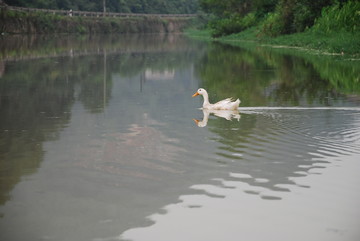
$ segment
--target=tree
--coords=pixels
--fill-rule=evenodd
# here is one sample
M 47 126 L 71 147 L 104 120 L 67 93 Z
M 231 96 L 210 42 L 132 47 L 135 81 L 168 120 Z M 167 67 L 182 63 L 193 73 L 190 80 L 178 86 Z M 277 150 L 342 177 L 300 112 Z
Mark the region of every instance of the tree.
M 145 13 L 193 13 L 197 12 L 198 8 L 198 0 L 106 0 L 106 11 L 115 12 L 120 12 Z M 18 6 L 36 8 L 59 9 L 71 9 L 83 11 L 90 11 L 103 12 L 103 0 L 72 0 L 74 1 L 66 0 L 4 0 L 5 3 L 11 6 Z

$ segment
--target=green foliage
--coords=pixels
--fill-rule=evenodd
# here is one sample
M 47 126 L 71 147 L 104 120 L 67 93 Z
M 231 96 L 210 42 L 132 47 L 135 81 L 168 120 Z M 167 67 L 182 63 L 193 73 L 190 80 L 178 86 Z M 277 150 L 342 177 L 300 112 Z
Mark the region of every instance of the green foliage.
M 267 15 L 269 13 L 274 11 L 278 0 L 253 0 L 252 3 L 252 11 L 256 13 L 254 14 L 260 19 Z
M 200 7 L 206 12 L 214 15 L 220 18 L 230 18 L 235 15 L 244 16 L 255 9 L 259 8 L 263 11 L 268 8 L 265 3 L 273 2 L 275 0 L 229 0 L 225 1 L 219 0 L 199 0 Z
M 26 16 L 27 14 L 23 12 L 13 11 L 8 11 L 2 8 L 0 8 L 0 14 L 1 12 L 0 16 L 2 19 L 11 18 L 21 18 Z
M 297 47 L 298 50 L 307 52 L 325 54 L 334 54 L 351 55 L 357 59 L 360 54 L 360 2 L 353 0 L 336 1 L 333 5 L 322 7 L 330 2 L 328 1 L 286 0 L 280 0 L 274 12 L 269 12 L 263 15 L 263 20 L 259 19 L 259 15 L 255 15 L 255 23 L 252 28 L 250 24 L 246 29 L 242 25 L 239 32 L 234 31 L 229 36 L 221 36 L 229 32 L 222 31 L 225 27 L 211 25 L 213 32 L 222 37 L 217 40 L 236 44 L 243 45 L 245 41 L 253 41 L 285 47 Z M 286 30 L 291 26 L 292 34 L 287 34 Z M 285 21 L 285 16 L 287 16 L 292 21 Z M 287 11 L 281 8 L 287 6 Z M 255 12 L 251 11 L 249 16 Z M 197 35 L 194 32 L 190 35 Z M 314 16 L 319 16 L 314 20 Z M 202 38 L 207 39 L 204 35 Z
M 217 37 L 234 33 L 240 32 L 252 26 L 256 23 L 256 18 L 254 13 L 250 13 L 242 17 L 238 14 L 230 17 L 230 18 L 219 19 L 211 22 L 209 25 L 213 30 L 212 36 Z
M 301 32 L 311 28 L 316 24 L 314 28 L 323 31 L 350 31 L 352 32 L 359 31 L 360 19 L 360 2 L 353 0 L 319 0 L 315 1 L 311 0 L 256 0 L 252 1 L 248 0 L 231 0 L 227 1 L 219 0 L 199 0 L 199 4 L 205 12 L 213 14 L 214 18 L 209 25 L 215 37 L 232 34 L 243 31 L 248 28 L 254 26 L 255 23 L 259 23 L 261 35 L 272 36 L 276 36 Z
M 186 26 L 191 25 L 190 18 L 166 18 L 138 16 L 123 18 L 99 18 L 77 17 L 62 16 L 39 12 L 32 12 L 28 13 L 9 10 L 4 9 L 0 9 L 0 33 L 15 34 L 35 34 L 44 33 L 48 34 L 55 33 L 79 33 L 77 34 L 94 33 L 102 34 L 105 33 L 159 33 L 180 32 Z
M 270 13 L 264 21 L 261 28 L 264 34 L 270 36 L 276 36 L 284 34 L 288 34 L 292 33 L 301 32 L 313 26 L 315 19 L 321 15 L 321 11 L 323 8 L 332 4 L 332 0 L 320 0 L 316 1 L 308 0 L 280 0 L 278 3 L 274 12 Z
M 174 14 L 181 13 L 194 13 L 198 11 L 198 5 L 197 0 L 106 0 L 106 7 L 107 11 L 113 12 L 136 13 L 170 13 Z M 66 10 L 70 9 L 84 11 L 103 12 L 103 0 L 72 0 L 74 1 L 66 0 L 5 0 L 4 2 L 9 5 L 14 6 L 30 7 L 35 8 L 58 9 L 62 9 Z
M 243 26 L 246 28 L 248 28 L 254 25 L 255 25 L 257 19 L 256 18 L 255 14 L 254 13 L 251 13 L 247 14 L 247 15 L 243 17 L 242 22 Z
M 338 32 L 340 33 L 324 33 L 312 31 L 307 31 L 303 33 L 299 33 L 288 35 L 282 35 L 275 38 L 270 38 L 266 39 L 266 42 L 275 45 L 298 46 L 309 51 L 310 49 L 313 53 L 315 49 L 323 53 L 338 53 L 356 55 L 360 55 L 360 33 Z
M 314 22 L 316 23 L 311 27 L 307 26 L 304 32 L 294 29 L 297 33 L 290 35 L 284 35 L 285 24 L 278 12 L 270 14 L 264 22 L 261 28 L 262 37 L 267 36 L 279 36 L 276 38 L 267 39 L 267 42 L 272 44 L 281 45 L 300 46 L 309 49 L 321 50 L 323 52 L 353 54 L 360 54 L 360 2 L 356 1 L 348 1 L 342 4 L 338 3 L 334 5 L 322 8 L 322 14 Z M 299 24 L 294 26 L 300 26 Z
M 321 17 L 317 19 L 315 24 L 313 28 L 313 31 L 321 32 L 326 33 L 333 33 L 341 31 L 351 32 L 355 33 L 360 31 L 360 2 L 356 1 L 349 1 L 342 6 L 338 3 L 332 6 L 323 9 Z
M 284 28 L 284 22 L 281 21 L 281 17 L 279 13 L 277 12 L 271 12 L 273 13 L 269 13 L 262 25 L 261 28 L 261 33 L 268 36 L 276 36 L 280 34 Z
M 81 34 L 85 34 L 87 31 L 85 27 L 81 25 L 80 24 L 77 28 L 77 33 Z
M 210 13 L 214 15 L 214 19 L 210 22 L 209 26 L 213 29 L 213 36 L 217 37 L 234 33 L 242 31 L 252 26 L 260 19 L 275 7 L 275 0 L 231 0 L 227 1 L 217 0 L 200 0 L 199 3 L 202 8 L 205 12 Z

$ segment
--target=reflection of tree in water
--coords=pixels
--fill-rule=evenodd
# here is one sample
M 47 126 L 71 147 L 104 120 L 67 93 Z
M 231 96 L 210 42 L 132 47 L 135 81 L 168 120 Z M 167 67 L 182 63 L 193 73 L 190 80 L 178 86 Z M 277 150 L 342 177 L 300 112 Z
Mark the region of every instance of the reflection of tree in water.
M 96 55 L 105 52 L 112 54 L 132 54 L 155 53 L 176 53 L 187 52 L 190 54 L 191 49 L 199 48 L 199 45 L 189 46 L 188 42 L 186 38 L 177 34 L 156 34 L 150 35 L 148 34 L 144 36 L 139 34 L 119 35 L 86 35 L 82 36 L 76 35 L 57 36 L 55 39 L 53 36 L 41 35 L 20 35 L 8 36 L 0 38 L 0 58 L 5 60 L 36 59 L 54 57 L 70 57 Z
M 107 62 L 107 56 L 105 52 L 102 56 L 91 56 L 83 57 L 79 58 L 80 62 L 75 65 L 82 70 L 80 70 L 81 76 L 75 76 L 72 78 L 77 84 L 79 86 L 80 92 L 77 97 L 84 105 L 86 109 L 93 113 L 102 112 L 108 103 L 111 96 L 111 90 L 112 84 L 111 77 L 111 73 L 108 69 L 108 65 L 111 64 Z
M 74 89 L 70 87 L 74 84 L 70 82 L 64 84 L 64 79 L 59 76 L 59 69 L 53 64 L 54 70 L 47 65 L 17 63 L 16 67 L 11 65 L 8 66 L 7 72 L 0 81 L 0 156 L 0 168 L 1 172 L 0 193 L 0 204 L 3 204 L 9 198 L 8 193 L 24 174 L 30 174 L 36 170 L 40 165 L 44 154 L 42 147 L 42 142 L 57 139 L 60 131 L 70 118 L 69 110 L 74 100 Z
M 4 70 L 0 82 L 0 170 L 1 174 L 0 191 L 0 204 L 4 204 L 9 197 L 9 193 L 23 175 L 33 173 L 39 167 L 44 155 L 43 148 L 43 142 L 57 139 L 62 128 L 66 126 L 71 117 L 71 108 L 74 102 L 79 100 L 89 112 L 94 113 L 102 112 L 108 104 L 111 97 L 112 77 L 115 73 L 124 76 L 136 76 L 147 69 L 158 70 L 177 68 L 189 65 L 189 59 L 193 57 L 190 53 L 191 49 L 184 49 L 178 41 L 172 42 L 166 38 L 161 41 L 155 38 L 149 43 L 140 38 L 135 41 L 129 41 L 125 38 L 114 44 L 113 39 L 105 43 L 109 50 L 98 50 L 102 40 L 97 40 L 95 46 L 91 40 L 86 47 L 82 46 L 75 46 L 83 51 L 83 55 L 76 55 L 77 50 L 71 51 L 74 55 L 70 55 L 66 48 L 62 49 L 61 44 L 53 50 L 51 46 L 46 46 L 44 50 L 25 50 L 20 55 L 29 51 L 29 57 L 33 61 L 4 62 Z M 152 133 L 150 128 L 132 126 L 130 131 L 137 133 Z M 49 55 L 50 52 L 55 52 L 55 56 L 65 53 L 64 57 L 50 58 L 36 57 Z M 31 44 L 39 47 L 34 40 Z M 73 47 L 73 41 L 67 42 Z M 124 45 L 131 49 L 124 49 Z M 140 139 L 145 137 L 139 134 Z M 46 48 L 50 49 L 48 54 Z M 96 49 L 98 53 L 93 54 Z M 111 46 L 115 48 L 114 52 Z
M 19 62 L 6 64 L 6 72 L 0 82 L 0 111 L 1 117 L 0 121 L 1 161 L 1 204 L 9 198 L 8 193 L 19 180 L 22 175 L 34 172 L 39 166 L 43 157 L 42 142 L 57 139 L 60 131 L 70 120 L 70 111 L 75 98 L 79 98 L 87 109 L 97 111 L 102 110 L 110 97 L 111 83 L 103 84 L 109 80 L 104 71 L 104 58 L 97 56 L 83 58 L 70 58 L 42 59 L 29 62 Z M 76 94 L 76 89 L 80 89 L 80 93 Z
M 288 103 L 292 105 L 298 105 L 307 103 L 310 104 L 317 102 L 322 104 L 329 105 L 329 99 L 337 100 L 338 95 L 336 93 L 334 88 L 330 82 L 321 78 L 314 68 L 313 65 L 300 58 L 286 55 L 275 55 L 277 63 L 276 74 L 279 81 L 273 84 L 273 90 L 269 92 L 267 97 L 275 103 L 282 105 Z
M 242 106 L 260 106 L 267 105 L 284 106 L 320 104 L 327 106 L 332 104 L 338 99 L 339 95 L 330 81 L 323 79 L 311 63 L 301 58 L 267 51 L 263 49 L 245 49 L 219 44 L 213 44 L 208 52 L 197 64 L 197 73 L 203 81 L 202 86 L 207 89 L 214 100 L 230 96 L 239 97 L 242 102 Z M 242 113 L 240 122 L 228 121 L 221 118 L 214 118 L 209 120 L 208 127 L 210 131 L 218 135 L 213 139 L 221 145 L 216 152 L 224 164 L 231 166 L 231 170 L 247 174 L 255 178 L 244 178 L 243 180 L 252 186 L 259 186 L 276 191 L 287 191 L 278 184 L 297 185 L 291 178 L 302 175 L 311 169 L 313 155 L 326 148 L 314 138 L 326 133 L 326 129 L 322 132 L 312 126 L 320 124 L 309 121 L 306 116 L 300 115 L 293 119 L 292 113 L 280 122 L 273 114 L 250 115 Z M 306 135 L 302 134 L 303 130 L 312 130 Z M 294 126 L 301 129 L 296 130 Z
M 262 105 L 267 102 L 263 95 L 264 86 L 274 78 L 274 74 L 272 71 L 272 67 L 262 60 L 260 56 L 255 55 L 249 51 L 222 44 L 213 44 L 209 47 L 209 51 L 197 62 L 195 70 L 202 80 L 202 86 L 208 90 L 211 98 L 218 100 L 229 97 L 230 96 L 238 98 L 242 101 L 241 105 L 249 106 L 250 105 Z
M 302 58 L 277 53 L 261 48 L 255 49 L 243 49 L 232 46 L 220 44 L 213 44 L 208 52 L 197 64 L 197 72 L 203 81 L 203 87 L 208 89 L 209 93 L 219 99 L 228 96 L 240 97 L 243 106 L 276 105 L 298 105 L 301 103 L 310 104 L 314 102 L 328 104 L 329 98 L 336 100 L 338 96 L 333 85 L 327 80 L 323 79 L 310 62 L 306 61 Z

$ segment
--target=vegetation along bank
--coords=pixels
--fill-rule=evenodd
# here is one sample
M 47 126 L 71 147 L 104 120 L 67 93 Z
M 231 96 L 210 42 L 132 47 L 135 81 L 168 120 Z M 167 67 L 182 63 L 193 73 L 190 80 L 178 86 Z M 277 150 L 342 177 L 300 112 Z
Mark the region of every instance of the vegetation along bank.
M 91 34 L 118 33 L 169 33 L 180 32 L 192 22 L 193 17 L 173 17 L 170 15 L 167 17 L 155 15 L 128 15 L 124 17 L 106 17 L 100 16 L 96 17 L 82 16 L 71 16 L 71 13 L 63 16 L 61 15 L 42 12 L 36 12 L 16 11 L 9 9 L 6 7 L 0 7 L 0 34 L 51 34 L 68 33 Z
M 323 53 L 360 55 L 360 1 L 355 0 L 244 0 L 222 1 L 224 0 L 199 0 L 200 7 L 209 15 L 209 22 L 203 30 L 189 31 L 188 34 L 194 36 L 228 42 L 235 45 L 242 45 L 244 41 L 253 41 L 265 44 L 292 47 L 300 47 L 309 50 L 317 50 Z

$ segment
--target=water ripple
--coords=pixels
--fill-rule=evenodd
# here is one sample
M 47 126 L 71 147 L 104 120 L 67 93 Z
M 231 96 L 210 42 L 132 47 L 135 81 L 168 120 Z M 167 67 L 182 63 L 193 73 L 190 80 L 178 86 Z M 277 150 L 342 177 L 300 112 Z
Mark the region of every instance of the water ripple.
M 240 108 L 242 115 L 239 129 L 232 126 L 212 127 L 212 131 L 221 135 L 216 140 L 221 144 L 216 152 L 217 155 L 228 160 L 230 177 L 234 178 L 234 173 L 238 170 L 249 178 L 240 177 L 241 181 L 245 182 L 253 186 L 258 186 L 275 191 L 283 191 L 279 186 L 284 185 L 299 185 L 294 181 L 294 177 L 318 174 L 320 169 L 331 165 L 335 165 L 342 157 L 360 153 L 359 141 L 360 137 L 360 107 L 317 107 L 313 108 L 291 107 L 252 107 L 250 108 Z M 251 194 L 258 193 L 253 190 L 246 190 Z M 259 182 L 255 180 L 266 180 L 266 182 Z M 221 132 L 227 132 L 227 135 L 222 135 Z M 252 130 L 247 133 L 245 129 Z M 228 131 L 231 127 L 232 132 Z

